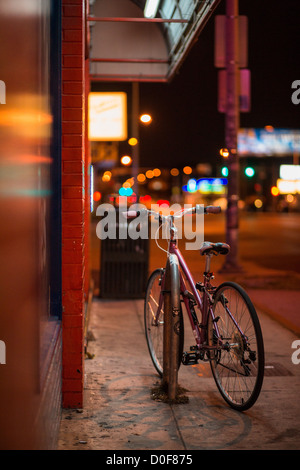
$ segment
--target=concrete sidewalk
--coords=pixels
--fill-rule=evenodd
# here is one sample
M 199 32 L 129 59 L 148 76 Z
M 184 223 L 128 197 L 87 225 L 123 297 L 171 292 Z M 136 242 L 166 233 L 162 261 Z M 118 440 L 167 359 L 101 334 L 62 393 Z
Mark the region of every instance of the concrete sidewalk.
M 63 450 L 124 450 L 128 451 L 149 450 L 154 451 L 173 450 L 260 449 L 276 450 L 300 449 L 300 405 L 299 401 L 300 365 L 292 362 L 292 343 L 299 338 L 300 324 L 298 315 L 300 295 L 298 290 L 266 291 L 252 288 L 248 291 L 257 308 L 262 327 L 265 345 L 266 367 L 263 388 L 257 403 L 246 413 L 235 412 L 224 402 L 217 389 L 207 363 L 200 363 L 195 366 L 180 366 L 178 383 L 187 389 L 188 403 L 172 405 L 155 401 L 151 397 L 151 389 L 159 384 L 160 380 L 152 364 L 145 341 L 143 319 L 143 300 L 115 301 L 105 301 L 95 298 L 92 303 L 89 327 L 90 339 L 87 352 L 94 357 L 85 361 L 85 402 L 83 410 L 63 410 L 58 449 Z M 189 345 L 189 334 L 187 325 L 185 331 L 185 340 Z M 218 274 L 218 283 L 222 280 Z

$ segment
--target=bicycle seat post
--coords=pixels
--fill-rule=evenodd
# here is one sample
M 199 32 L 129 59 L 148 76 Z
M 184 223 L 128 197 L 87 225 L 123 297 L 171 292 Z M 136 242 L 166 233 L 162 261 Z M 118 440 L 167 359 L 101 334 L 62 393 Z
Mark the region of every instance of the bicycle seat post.
M 211 257 L 214 255 L 211 253 L 209 253 L 205 255 L 206 260 L 205 261 L 205 273 L 210 273 L 211 261 Z

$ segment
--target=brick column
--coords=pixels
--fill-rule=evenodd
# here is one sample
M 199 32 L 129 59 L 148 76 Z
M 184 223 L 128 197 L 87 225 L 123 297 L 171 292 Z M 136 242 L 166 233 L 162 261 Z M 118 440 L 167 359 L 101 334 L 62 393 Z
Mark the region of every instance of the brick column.
M 62 7 L 62 152 L 62 291 L 63 315 L 62 319 L 63 331 L 63 380 L 62 384 L 63 408 L 79 408 L 83 406 L 84 348 L 83 336 L 84 332 L 84 302 L 85 266 L 85 174 L 85 4 L 85 0 L 62 0 Z

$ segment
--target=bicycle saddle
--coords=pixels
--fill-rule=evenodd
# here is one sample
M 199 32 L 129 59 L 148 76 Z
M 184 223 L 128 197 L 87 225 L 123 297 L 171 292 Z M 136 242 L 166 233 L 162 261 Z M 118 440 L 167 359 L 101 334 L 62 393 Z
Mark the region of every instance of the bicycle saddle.
M 207 255 L 211 253 L 216 255 L 219 254 L 227 255 L 228 254 L 230 250 L 230 246 L 228 244 L 220 242 L 216 243 L 208 242 L 203 242 L 203 243 L 200 249 L 200 254 L 203 255 Z

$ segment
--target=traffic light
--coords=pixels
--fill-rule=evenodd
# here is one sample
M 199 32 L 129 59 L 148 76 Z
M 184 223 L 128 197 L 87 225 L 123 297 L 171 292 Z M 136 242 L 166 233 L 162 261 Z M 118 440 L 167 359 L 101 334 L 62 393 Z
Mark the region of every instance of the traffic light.
M 221 172 L 222 176 L 227 177 L 229 172 L 228 169 L 228 167 L 224 166 L 223 168 L 222 166 Z
M 246 167 L 244 173 L 245 171 L 245 175 L 250 178 L 254 176 L 255 175 L 255 171 L 253 167 Z

